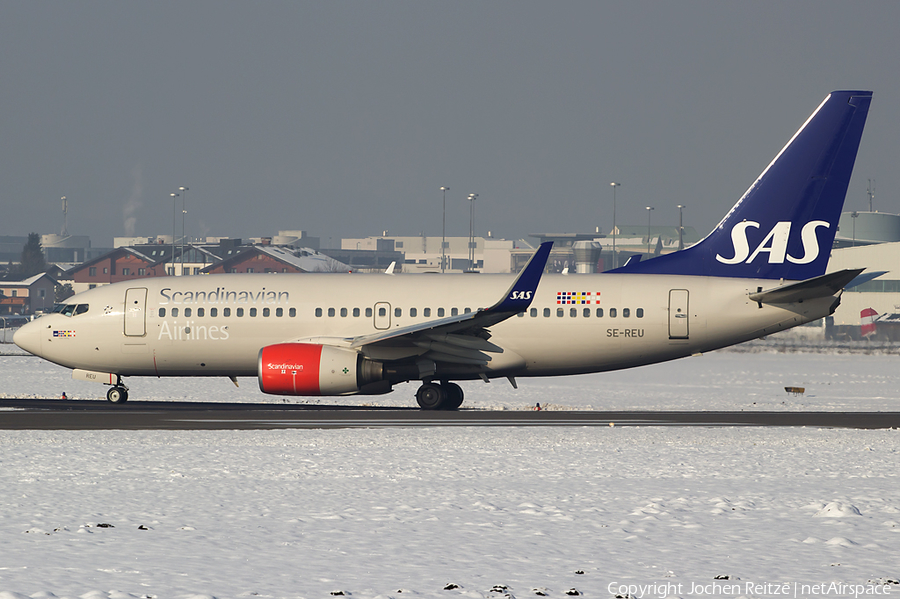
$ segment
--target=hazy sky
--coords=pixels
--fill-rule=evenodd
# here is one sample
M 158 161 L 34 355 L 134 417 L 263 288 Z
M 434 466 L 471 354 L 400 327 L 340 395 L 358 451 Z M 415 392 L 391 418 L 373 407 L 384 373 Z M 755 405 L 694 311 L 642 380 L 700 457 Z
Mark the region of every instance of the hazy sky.
M 734 2 L 464 1 L 171 2 L 91 1 L 0 1 L 0 235 L 61 232 L 61 195 L 69 197 L 69 234 L 91 235 L 94 246 L 110 246 L 114 236 L 172 234 L 174 190 L 187 185 L 187 235 L 269 236 L 286 229 L 303 229 L 323 239 L 375 235 L 386 229 L 397 235 L 441 234 L 441 185 L 447 185 L 447 234 L 468 236 L 470 192 L 477 192 L 476 233 L 521 238 L 529 233 L 609 231 L 612 219 L 611 181 L 617 182 L 618 224 L 646 224 L 649 204 L 654 224 L 677 224 L 677 203 L 686 204 L 685 223 L 704 233 L 716 224 L 826 95 L 834 89 L 871 89 L 875 94 L 846 206 L 868 210 L 867 179 L 876 179 L 875 209 L 900 213 L 900 2 Z

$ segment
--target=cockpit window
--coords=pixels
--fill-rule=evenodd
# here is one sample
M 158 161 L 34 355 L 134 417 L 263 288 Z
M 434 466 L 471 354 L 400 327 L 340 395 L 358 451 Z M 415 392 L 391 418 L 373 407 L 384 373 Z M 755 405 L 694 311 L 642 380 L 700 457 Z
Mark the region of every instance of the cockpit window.
M 58 304 L 54 306 L 53 313 L 59 313 L 67 316 L 71 316 L 86 313 L 89 309 L 89 304 Z

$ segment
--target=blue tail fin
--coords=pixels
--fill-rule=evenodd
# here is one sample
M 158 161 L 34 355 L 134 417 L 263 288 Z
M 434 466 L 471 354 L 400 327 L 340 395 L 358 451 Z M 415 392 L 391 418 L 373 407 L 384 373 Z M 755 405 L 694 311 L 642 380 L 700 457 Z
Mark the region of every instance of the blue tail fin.
M 712 232 L 699 243 L 685 250 L 643 261 L 635 261 L 611 272 L 644 273 L 803 280 L 818 276 L 825 272 L 872 96 L 869 91 L 835 91 L 828 96 Z

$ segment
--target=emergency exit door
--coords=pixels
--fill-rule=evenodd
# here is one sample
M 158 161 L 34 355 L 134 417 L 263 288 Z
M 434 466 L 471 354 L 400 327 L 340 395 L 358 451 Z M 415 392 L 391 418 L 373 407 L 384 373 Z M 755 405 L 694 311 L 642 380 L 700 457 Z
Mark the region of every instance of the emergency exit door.
M 383 330 L 389 329 L 391 325 L 391 317 L 390 313 L 391 307 L 390 303 L 386 302 L 379 302 L 374 305 L 374 325 L 376 329 Z
M 672 289 L 669 294 L 669 339 L 689 339 L 689 294 L 688 290 L 682 289 Z
M 146 335 L 146 312 L 147 288 L 132 288 L 126 290 L 125 299 L 124 324 L 124 332 L 125 336 L 134 337 L 140 337 Z

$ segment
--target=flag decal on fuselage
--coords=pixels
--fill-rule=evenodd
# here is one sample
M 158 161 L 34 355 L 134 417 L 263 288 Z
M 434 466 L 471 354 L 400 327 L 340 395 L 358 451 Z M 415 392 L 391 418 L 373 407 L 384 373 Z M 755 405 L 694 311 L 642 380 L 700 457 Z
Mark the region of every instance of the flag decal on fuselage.
M 560 292 L 557 292 L 557 305 L 581 305 L 592 304 L 592 299 L 599 301 L 600 292 L 579 292 L 564 291 Z

